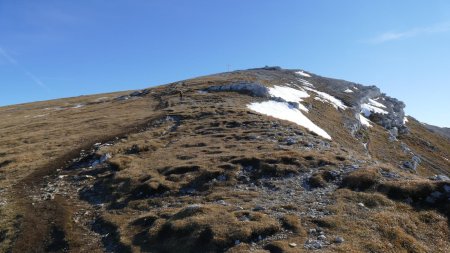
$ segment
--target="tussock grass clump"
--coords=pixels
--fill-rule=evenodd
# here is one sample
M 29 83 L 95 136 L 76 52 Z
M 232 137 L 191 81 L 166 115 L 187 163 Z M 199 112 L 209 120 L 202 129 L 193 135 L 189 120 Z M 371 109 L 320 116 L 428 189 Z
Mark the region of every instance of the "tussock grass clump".
M 370 169 L 362 169 L 351 173 L 343 178 L 341 185 L 342 187 L 357 191 L 374 192 L 378 192 L 386 196 L 391 199 L 408 203 L 419 209 L 428 208 L 433 208 L 439 210 L 448 217 L 450 216 L 450 204 L 447 199 L 450 195 L 445 189 L 446 182 L 436 182 L 424 179 L 412 179 L 394 180 L 388 181 L 384 180 L 383 181 L 378 169 L 372 168 Z M 377 203 L 367 203 L 370 205 L 374 205 Z M 375 202 L 375 198 L 371 200 Z
M 312 175 L 308 180 L 309 185 L 314 188 L 323 187 L 325 187 L 327 184 L 326 180 L 324 179 L 323 174 L 319 172 Z
M 431 182 L 427 180 L 405 180 L 401 182 L 388 182 L 381 184 L 378 188 L 379 191 L 384 193 L 391 198 L 400 200 L 410 198 L 414 201 L 421 201 L 425 199 L 434 191 L 438 190 L 438 186 L 435 182 Z
M 290 230 L 295 233 L 297 234 L 301 234 L 303 235 L 305 231 L 304 230 L 302 227 L 300 218 L 298 216 L 291 214 L 286 214 L 281 218 L 281 222 L 284 228 Z
M 343 178 L 341 185 L 343 187 L 345 187 L 354 190 L 358 190 L 362 191 L 372 189 L 377 185 L 381 177 L 377 169 L 372 168 L 370 169 L 361 169 L 351 173 Z
M 142 248 L 151 249 L 161 252 L 219 252 L 234 245 L 236 240 L 240 242 L 248 242 L 261 236 L 265 237 L 274 234 L 281 228 L 277 221 L 262 213 L 247 211 L 235 211 L 226 207 L 214 205 L 192 205 L 182 209 L 167 219 L 160 221 L 159 228 L 155 229 L 146 230 L 145 234 L 146 240 L 142 239 L 143 235 L 141 234 L 134 240 L 134 244 L 141 246 Z
M 294 249 L 289 247 L 288 243 L 284 241 L 274 241 L 264 246 L 264 249 L 269 251 L 271 253 L 291 253 L 298 252 L 298 250 Z
M 446 252 L 445 248 L 448 247 L 448 239 L 449 233 L 447 219 L 446 217 L 433 210 L 418 210 L 407 204 L 389 199 L 386 195 L 376 192 L 357 192 L 347 189 L 339 189 L 334 194 L 336 202 L 330 210 L 334 214 L 313 220 L 314 224 L 325 229 L 327 233 L 332 233 L 347 238 L 352 238 L 351 244 L 343 244 L 341 249 L 346 252 Z M 358 233 L 358 237 L 353 236 Z

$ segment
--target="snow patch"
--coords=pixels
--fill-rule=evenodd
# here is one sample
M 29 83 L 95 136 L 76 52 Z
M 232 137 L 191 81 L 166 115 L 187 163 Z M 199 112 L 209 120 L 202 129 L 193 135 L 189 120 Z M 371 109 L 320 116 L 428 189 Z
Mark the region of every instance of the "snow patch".
M 249 109 L 262 114 L 274 117 L 280 119 L 290 121 L 302 126 L 324 138 L 331 139 L 330 135 L 318 126 L 316 125 L 304 115 L 303 115 L 301 111 L 291 106 L 287 103 L 283 102 L 271 101 L 266 101 L 262 102 L 255 102 L 248 105 L 247 106 Z
M 306 77 L 310 77 L 312 76 L 307 73 L 303 71 L 299 71 L 294 73 L 296 73 L 296 74 Z
M 406 115 L 403 119 L 403 124 L 406 124 L 408 121 L 408 119 Z
M 269 88 L 269 94 L 275 97 L 280 97 L 287 101 L 294 102 L 301 102 L 303 98 L 305 98 L 309 97 L 309 95 L 305 90 L 301 89 L 296 89 L 288 87 L 275 85 L 273 88 Z
M 388 114 L 388 112 L 382 109 L 377 107 L 370 104 L 362 104 L 361 107 L 361 113 L 364 114 L 365 117 L 369 117 L 372 113 L 384 114 Z
M 302 79 L 298 79 L 298 81 L 302 83 L 303 85 L 308 86 L 314 88 L 314 85 L 312 84 L 306 80 Z
M 370 120 L 364 117 L 363 115 L 359 114 L 359 119 L 361 124 L 367 127 L 372 127 L 371 123 L 370 125 Z
M 303 101 L 303 98 L 305 98 L 309 97 L 309 94 L 304 90 L 300 88 L 301 89 L 296 89 L 288 87 L 275 85 L 273 88 L 269 88 L 269 94 L 273 97 L 278 97 L 283 99 L 288 102 L 293 102 L 298 103 L 300 109 L 307 112 L 310 111 L 303 105 L 299 103 Z
M 347 89 L 343 91 L 346 93 L 353 93 L 353 90 L 352 90 L 348 88 Z
M 337 109 L 339 108 L 343 110 L 347 109 L 347 106 L 344 105 L 343 102 L 336 98 L 324 92 L 322 92 L 315 90 L 311 88 L 305 87 L 305 89 L 311 91 L 315 93 L 321 98 L 316 100 L 325 101 L 329 103 L 335 107 Z
M 386 108 L 386 106 L 372 99 L 369 99 L 369 104 L 370 104 L 376 107 L 382 108 Z

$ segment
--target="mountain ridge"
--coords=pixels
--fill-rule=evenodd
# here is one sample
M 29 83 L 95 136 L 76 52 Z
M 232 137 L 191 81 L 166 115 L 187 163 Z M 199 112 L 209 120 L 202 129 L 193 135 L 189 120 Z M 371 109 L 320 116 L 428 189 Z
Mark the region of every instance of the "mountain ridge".
M 0 233 L 3 251 L 24 252 L 33 248 L 38 251 L 63 252 L 93 251 L 102 252 L 298 252 L 313 250 L 340 252 L 374 251 L 446 252 L 449 248 L 448 229 L 450 186 L 448 179 L 450 144 L 413 118 L 404 116 L 404 103 L 384 94 L 376 87 L 323 77 L 301 70 L 285 70 L 278 67 L 267 67 L 198 77 L 142 90 L 62 99 L 0 108 L 1 124 L 0 168 L 4 174 L 0 177 L 1 221 Z

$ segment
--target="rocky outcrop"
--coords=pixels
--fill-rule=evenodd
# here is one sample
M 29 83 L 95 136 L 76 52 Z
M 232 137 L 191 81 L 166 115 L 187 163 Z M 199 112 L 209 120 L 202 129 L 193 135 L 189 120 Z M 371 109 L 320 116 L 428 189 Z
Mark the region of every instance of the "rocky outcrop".
M 269 90 L 266 86 L 256 83 L 239 83 L 235 84 L 230 84 L 218 86 L 213 86 L 209 87 L 204 91 L 214 92 L 218 92 L 227 91 L 236 92 L 240 93 L 257 97 L 270 97 Z

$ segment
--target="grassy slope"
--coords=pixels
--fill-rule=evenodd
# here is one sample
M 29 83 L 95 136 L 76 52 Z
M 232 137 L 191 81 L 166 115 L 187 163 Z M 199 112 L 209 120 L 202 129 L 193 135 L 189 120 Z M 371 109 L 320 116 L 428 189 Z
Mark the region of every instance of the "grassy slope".
M 389 142 L 385 131 L 377 126 L 368 130 L 369 152 L 365 151 L 359 140 L 353 138 L 343 126 L 343 117 L 352 117 L 348 111 L 339 113 L 332 107 L 312 99 L 307 101 L 314 105 L 309 118 L 330 133 L 334 141 L 329 144 L 295 125 L 249 112 L 244 106 L 255 98 L 234 93 L 220 93 L 200 94 L 196 92 L 200 88 L 237 80 L 254 81 L 256 76 L 238 72 L 227 76 L 219 75 L 189 80 L 177 88 L 171 86 L 154 88 L 152 93 L 144 97 L 125 101 L 112 101 L 113 94 L 92 96 L 0 108 L 0 133 L 1 195 L 8 203 L 0 207 L 3 252 L 14 244 L 17 253 L 33 247 L 44 250 L 55 242 L 54 228 L 64 231 L 64 238 L 58 242 L 73 251 L 84 250 L 96 251 L 109 244 L 123 251 L 167 251 L 175 252 L 193 250 L 242 252 L 251 248 L 262 251 L 299 251 L 307 239 L 316 239 L 316 234 L 308 232 L 311 228 L 322 229 L 328 237 L 327 251 L 356 252 L 362 251 L 383 252 L 444 252 L 449 247 L 448 220 L 445 203 L 426 205 L 424 198 L 442 186 L 422 178 L 437 173 L 449 175 L 449 142 L 426 130 L 414 120 L 409 123 L 411 134 L 399 138 L 424 158 L 417 175 L 398 170 L 399 161 L 411 158 L 401 150 L 399 142 Z M 81 149 L 89 150 L 95 142 L 111 141 L 115 143 L 95 151 L 96 155 L 110 154 L 112 158 L 98 169 L 56 170 L 67 166 L 67 161 L 77 157 Z M 72 194 L 73 199 L 56 198 L 48 201 L 33 200 L 33 192 L 43 191 L 41 185 L 49 182 L 78 186 L 60 186 L 63 190 Z M 82 220 L 96 219 L 102 228 L 109 228 L 105 238 L 83 236 L 86 224 L 74 223 L 74 218 Z M 342 172 L 338 178 L 329 178 L 330 173 L 357 164 L 361 169 L 354 172 Z M 316 183 L 317 189 L 306 191 L 301 187 L 304 180 Z M 299 142 L 293 145 L 286 145 L 286 137 L 298 136 Z M 382 171 L 396 173 L 400 177 L 392 179 L 381 176 Z M 343 244 L 331 243 L 336 235 L 346 238 Z M 178 99 L 178 89 L 184 90 L 184 101 Z M 96 215 L 78 215 L 80 209 Z M 46 219 L 54 219 L 56 226 L 50 226 Z M 85 180 L 74 179 L 86 175 L 94 176 Z M 410 205 L 403 201 L 408 197 L 414 198 Z M 80 108 L 70 108 L 80 103 L 88 104 Z M 291 241 L 299 245 L 295 248 L 288 246 Z M 47 109 L 57 107 L 67 107 L 63 110 Z M 103 231 L 90 227 L 99 235 Z M 236 239 L 243 243 L 234 247 Z M 95 195 L 104 190 L 102 197 Z M 318 209 L 318 215 L 310 213 Z M 279 84 L 267 81 L 268 85 Z M 103 205 L 94 208 L 100 201 Z M 110 99 L 97 100 L 106 96 Z M 255 170 L 245 170 L 250 166 Z

